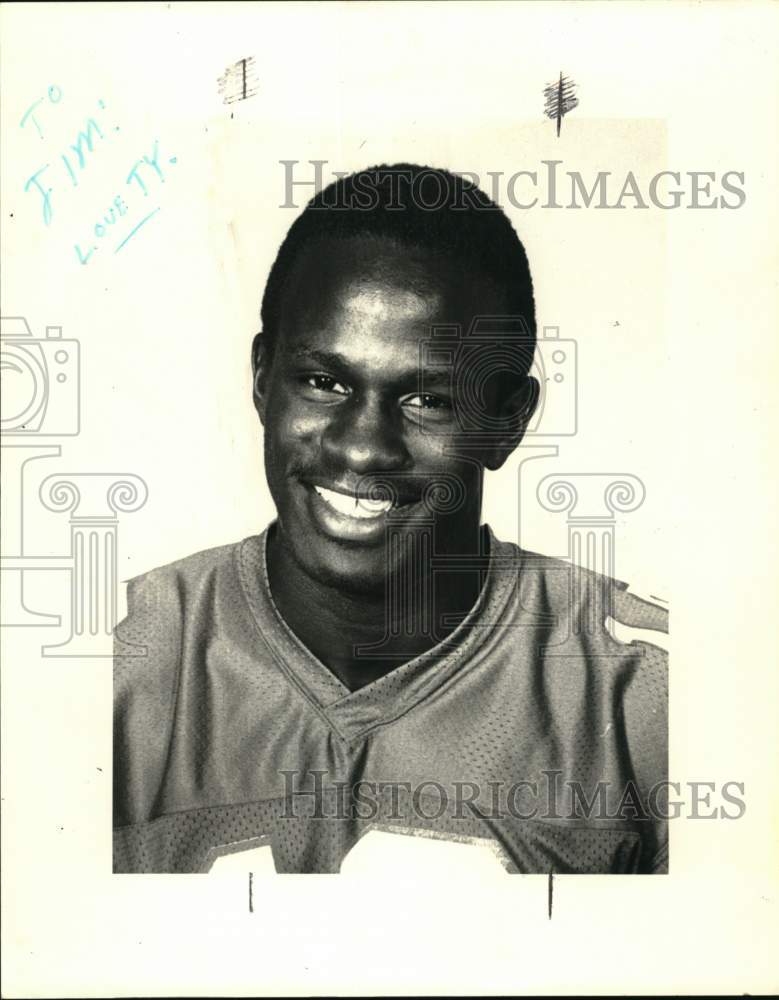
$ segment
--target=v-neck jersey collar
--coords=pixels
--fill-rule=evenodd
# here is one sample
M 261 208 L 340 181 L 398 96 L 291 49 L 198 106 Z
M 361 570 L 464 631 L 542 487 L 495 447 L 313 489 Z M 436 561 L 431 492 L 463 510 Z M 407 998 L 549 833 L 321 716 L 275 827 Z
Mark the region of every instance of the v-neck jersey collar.
M 350 691 L 298 638 L 280 614 L 271 594 L 266 559 L 267 538 L 271 525 L 259 535 L 247 538 L 237 546 L 236 556 L 241 585 L 260 635 L 289 681 L 301 691 L 335 731 L 346 741 L 358 739 L 376 726 L 391 723 L 428 696 L 456 673 L 486 653 L 501 630 L 498 626 L 510 597 L 518 583 L 521 552 L 516 546 L 498 541 L 489 526 L 484 525 L 489 541 L 489 557 L 484 582 L 476 602 L 466 617 L 446 639 L 356 691 Z

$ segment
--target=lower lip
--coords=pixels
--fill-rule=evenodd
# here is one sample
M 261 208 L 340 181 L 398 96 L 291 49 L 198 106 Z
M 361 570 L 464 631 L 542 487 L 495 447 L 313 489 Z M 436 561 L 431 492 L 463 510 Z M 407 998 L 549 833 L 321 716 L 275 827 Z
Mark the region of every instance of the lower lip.
M 320 496 L 313 487 L 305 485 L 310 510 L 315 521 L 322 532 L 339 541 L 367 544 L 375 544 L 384 538 L 389 512 L 380 514 L 374 517 L 361 519 L 351 517 L 336 510 Z M 406 505 L 395 512 L 412 513 L 416 508 L 421 506 L 421 502 Z

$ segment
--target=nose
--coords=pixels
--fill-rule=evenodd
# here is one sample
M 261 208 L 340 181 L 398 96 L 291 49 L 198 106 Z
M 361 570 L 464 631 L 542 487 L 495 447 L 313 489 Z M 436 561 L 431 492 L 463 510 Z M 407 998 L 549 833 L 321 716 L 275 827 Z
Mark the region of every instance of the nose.
M 391 470 L 402 470 L 409 467 L 412 460 L 403 437 L 399 417 L 382 405 L 380 400 L 364 398 L 338 407 L 322 436 L 321 447 L 332 468 L 361 474 Z

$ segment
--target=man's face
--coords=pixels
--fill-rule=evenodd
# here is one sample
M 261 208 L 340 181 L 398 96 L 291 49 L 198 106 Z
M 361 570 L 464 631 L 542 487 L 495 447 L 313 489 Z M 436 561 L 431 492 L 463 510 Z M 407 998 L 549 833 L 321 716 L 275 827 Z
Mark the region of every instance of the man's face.
M 347 592 L 379 594 L 389 573 L 398 573 L 417 550 L 411 538 L 433 519 L 436 553 L 471 552 L 479 526 L 483 465 L 465 457 L 452 404 L 450 374 L 437 367 L 420 392 L 420 342 L 430 339 L 433 324 L 469 323 L 477 312 L 496 314 L 504 308 L 499 296 L 482 282 L 466 282 L 438 258 L 381 240 L 333 240 L 303 249 L 285 290 L 273 356 L 269 364 L 256 357 L 255 400 L 265 427 L 265 471 L 278 515 L 278 541 L 311 578 Z M 437 485 L 460 494 L 449 510 L 438 509 L 430 500 Z

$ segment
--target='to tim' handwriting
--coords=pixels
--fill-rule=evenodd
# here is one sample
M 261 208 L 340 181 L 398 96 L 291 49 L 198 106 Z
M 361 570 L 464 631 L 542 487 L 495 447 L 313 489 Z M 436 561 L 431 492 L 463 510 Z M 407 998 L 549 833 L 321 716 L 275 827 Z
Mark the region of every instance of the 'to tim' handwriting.
M 55 202 L 64 191 L 74 191 L 90 173 L 88 169 L 98 159 L 99 151 L 111 138 L 121 131 L 118 125 L 106 126 L 103 114 L 106 110 L 105 101 L 98 100 L 98 110 L 89 115 L 84 114 L 72 134 L 72 142 L 52 152 L 51 158 L 30 174 L 24 185 L 24 191 L 39 199 L 43 224 L 50 227 L 55 214 Z M 118 253 L 144 224 L 160 210 L 160 206 L 145 214 L 128 233 L 119 223 L 127 216 L 130 223 L 137 218 L 140 197 L 149 198 L 159 184 L 164 184 L 169 167 L 177 163 L 177 156 L 160 157 L 159 140 L 155 139 L 150 153 L 132 161 L 124 180 L 125 191 L 114 196 L 106 210 L 88 226 L 88 234 L 73 245 L 78 262 L 85 265 L 109 237 L 121 231 L 125 233 L 113 250 Z M 20 127 L 44 140 L 48 114 L 56 107 L 55 114 L 59 114 L 64 90 L 53 84 L 48 89 L 45 97 L 40 97 L 27 108 L 20 121 Z

